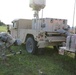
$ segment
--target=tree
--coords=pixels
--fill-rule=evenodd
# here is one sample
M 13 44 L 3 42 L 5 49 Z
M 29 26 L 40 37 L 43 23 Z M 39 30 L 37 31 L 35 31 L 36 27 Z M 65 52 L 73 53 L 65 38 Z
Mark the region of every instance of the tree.
M 0 21 L 0 26 L 1 26 L 6 24 Z

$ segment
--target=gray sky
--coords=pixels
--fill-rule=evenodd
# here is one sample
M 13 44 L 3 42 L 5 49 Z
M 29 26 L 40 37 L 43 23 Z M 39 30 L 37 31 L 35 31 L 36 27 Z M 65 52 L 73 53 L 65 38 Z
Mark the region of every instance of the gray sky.
M 33 17 L 33 12 L 31 8 L 29 6 L 29 0 L 0 0 L 0 20 L 7 24 L 10 24 L 12 20 L 17 19 L 23 18 L 26 19 L 27 18 L 32 19 Z M 46 7 L 44 9 L 44 17 L 55 18 L 67 19 L 68 20 L 68 24 L 71 25 L 72 25 L 73 17 L 74 3 L 75 0 L 46 0 Z M 40 12 L 40 17 L 41 15 L 41 10 Z

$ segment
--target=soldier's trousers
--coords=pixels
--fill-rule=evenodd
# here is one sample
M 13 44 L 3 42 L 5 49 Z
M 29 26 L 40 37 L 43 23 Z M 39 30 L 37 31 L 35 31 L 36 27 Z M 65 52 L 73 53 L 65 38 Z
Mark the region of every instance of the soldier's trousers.
M 0 41 L 0 58 L 4 60 L 5 58 L 6 60 L 6 46 L 4 42 Z

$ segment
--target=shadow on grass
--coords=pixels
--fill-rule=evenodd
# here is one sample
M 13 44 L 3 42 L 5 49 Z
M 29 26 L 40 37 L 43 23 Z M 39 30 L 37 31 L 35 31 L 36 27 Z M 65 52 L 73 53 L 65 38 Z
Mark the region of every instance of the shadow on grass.
M 50 60 L 52 60 L 52 62 L 60 67 L 64 70 L 65 70 L 71 74 L 72 75 L 76 75 L 76 59 L 70 57 L 66 55 L 59 55 L 56 50 L 55 50 L 52 48 L 46 48 L 44 52 L 45 52 L 44 55 L 45 56 L 47 56 L 51 58 Z

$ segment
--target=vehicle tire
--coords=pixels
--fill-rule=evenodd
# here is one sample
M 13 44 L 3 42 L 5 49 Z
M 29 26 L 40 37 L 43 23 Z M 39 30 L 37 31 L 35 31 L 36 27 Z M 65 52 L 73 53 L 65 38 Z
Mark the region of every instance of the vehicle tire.
M 37 50 L 37 44 L 35 40 L 34 41 L 33 37 L 28 37 L 26 41 L 26 48 L 27 52 L 32 54 L 36 54 Z

